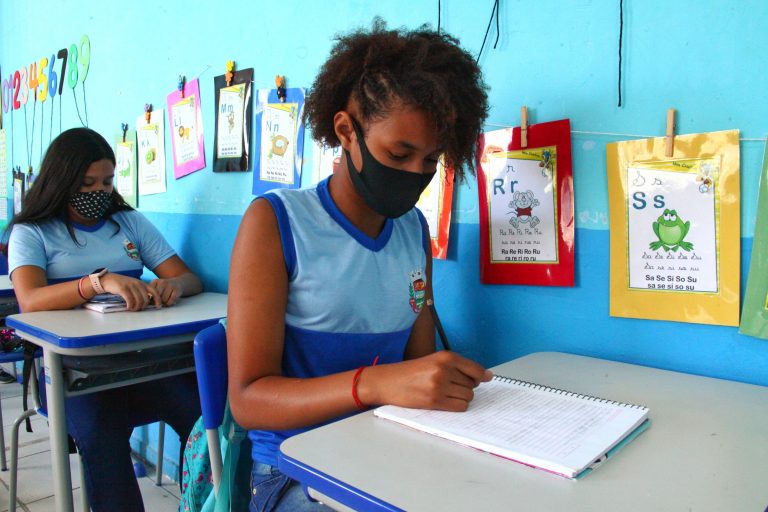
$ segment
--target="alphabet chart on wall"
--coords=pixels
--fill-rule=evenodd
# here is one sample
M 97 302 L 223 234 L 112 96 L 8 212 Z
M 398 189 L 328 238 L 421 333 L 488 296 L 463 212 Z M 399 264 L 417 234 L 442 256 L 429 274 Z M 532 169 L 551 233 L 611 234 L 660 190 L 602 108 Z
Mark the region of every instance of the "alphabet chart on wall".
M 629 288 L 646 289 L 717 293 L 719 289 L 717 247 L 717 224 L 720 189 L 718 185 L 720 170 L 719 158 L 633 164 L 627 170 L 628 195 L 627 208 L 628 228 Z
M 521 127 L 509 128 L 485 133 L 480 137 L 478 152 L 478 190 L 479 196 L 481 279 L 484 283 L 574 286 L 574 213 L 570 137 L 570 124 L 568 119 L 527 126 L 526 147 L 521 147 Z
M 614 316 L 738 326 L 739 312 L 740 210 L 739 191 L 739 153 L 738 130 L 675 136 L 673 156 L 666 156 L 665 138 L 646 139 L 607 144 L 608 182 L 610 217 L 610 314 Z

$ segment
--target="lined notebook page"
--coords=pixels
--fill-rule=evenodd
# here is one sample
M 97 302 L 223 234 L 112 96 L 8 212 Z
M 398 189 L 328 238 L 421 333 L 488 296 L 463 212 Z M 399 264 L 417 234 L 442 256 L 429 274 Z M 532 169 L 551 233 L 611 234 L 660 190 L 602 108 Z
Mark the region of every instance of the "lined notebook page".
M 475 391 L 475 396 L 467 412 L 459 413 L 384 406 L 373 411 L 377 416 L 492 453 L 570 477 L 574 476 L 592 464 L 644 421 L 648 413 L 646 408 L 602 400 L 497 376 L 490 382 L 481 384 Z

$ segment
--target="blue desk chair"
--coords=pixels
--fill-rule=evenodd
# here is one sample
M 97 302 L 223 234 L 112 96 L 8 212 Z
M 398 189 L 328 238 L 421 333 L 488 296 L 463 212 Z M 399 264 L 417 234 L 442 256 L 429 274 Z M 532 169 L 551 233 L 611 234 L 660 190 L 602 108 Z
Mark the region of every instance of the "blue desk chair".
M 223 421 L 227 398 L 227 361 L 226 332 L 224 326 L 219 323 L 202 330 L 195 336 L 193 350 L 197 375 L 203 422 L 206 432 L 215 495 L 217 496 L 223 467 L 218 429 Z

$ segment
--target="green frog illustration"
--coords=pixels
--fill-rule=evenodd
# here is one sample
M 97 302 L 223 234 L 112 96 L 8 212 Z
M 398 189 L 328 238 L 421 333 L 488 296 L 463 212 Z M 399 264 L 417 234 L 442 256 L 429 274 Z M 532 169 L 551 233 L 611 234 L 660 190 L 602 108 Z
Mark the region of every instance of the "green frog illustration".
M 693 243 L 683 241 L 685 237 L 688 233 L 690 228 L 690 221 L 684 222 L 677 214 L 676 210 L 665 209 L 662 215 L 658 217 L 657 222 L 653 222 L 653 230 L 659 240 L 650 243 L 650 249 L 655 250 L 663 248 L 665 252 L 670 250 L 676 251 L 680 248 L 687 252 L 693 250 Z

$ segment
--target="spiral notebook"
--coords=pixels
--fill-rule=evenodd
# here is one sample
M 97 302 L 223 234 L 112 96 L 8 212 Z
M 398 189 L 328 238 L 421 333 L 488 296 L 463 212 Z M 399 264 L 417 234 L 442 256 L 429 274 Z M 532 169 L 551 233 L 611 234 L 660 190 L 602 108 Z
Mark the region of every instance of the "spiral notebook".
M 647 407 L 593 397 L 497 375 L 489 382 L 483 383 L 475 389 L 475 396 L 466 412 L 452 412 L 411 409 L 394 406 L 382 406 L 373 411 L 376 416 L 486 452 L 569 478 L 579 478 L 586 475 L 647 428 L 650 423 Z

